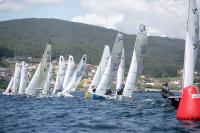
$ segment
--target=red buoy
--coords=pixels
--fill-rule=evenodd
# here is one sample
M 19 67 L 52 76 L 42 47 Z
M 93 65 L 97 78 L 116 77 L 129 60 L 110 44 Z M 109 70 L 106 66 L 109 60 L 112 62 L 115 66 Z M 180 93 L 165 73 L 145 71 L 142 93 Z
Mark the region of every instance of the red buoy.
M 196 121 L 200 121 L 200 95 L 198 91 L 198 88 L 195 86 L 189 86 L 185 88 L 184 88 L 180 103 L 179 104 L 177 115 L 177 119 L 180 120 L 185 120 Z

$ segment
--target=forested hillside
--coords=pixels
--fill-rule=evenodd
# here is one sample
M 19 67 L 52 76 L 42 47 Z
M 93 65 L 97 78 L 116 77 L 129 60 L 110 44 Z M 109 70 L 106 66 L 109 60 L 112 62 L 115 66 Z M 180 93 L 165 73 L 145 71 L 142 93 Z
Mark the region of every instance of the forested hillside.
M 7 48 L 14 52 L 14 56 L 26 56 L 41 57 L 46 44 L 51 42 L 53 49 L 53 58 L 57 58 L 61 54 L 67 58 L 70 53 L 75 57 L 76 63 L 83 54 L 88 54 L 88 63 L 97 65 L 100 60 L 104 45 L 106 44 L 112 47 L 116 37 L 117 31 L 100 27 L 60 20 L 54 19 L 19 19 L 21 20 L 0 21 L 0 48 Z M 176 76 L 177 74 L 177 70 L 182 68 L 184 55 L 184 40 L 178 39 L 174 39 L 159 37 L 155 37 L 149 36 L 149 54 L 145 64 L 144 74 L 155 77 Z M 129 64 L 130 64 L 136 35 L 130 35 L 124 34 L 124 41 L 126 57 L 126 71 L 128 71 Z M 197 65 L 200 65 L 199 60 Z

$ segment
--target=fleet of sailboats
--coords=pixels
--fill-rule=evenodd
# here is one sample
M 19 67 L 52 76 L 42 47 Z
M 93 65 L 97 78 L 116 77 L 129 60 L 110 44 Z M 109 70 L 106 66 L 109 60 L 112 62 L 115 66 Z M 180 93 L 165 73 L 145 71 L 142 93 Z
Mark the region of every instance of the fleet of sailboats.
M 125 52 L 122 33 L 118 33 L 111 51 L 109 46 L 105 45 L 99 65 L 91 82 L 86 91 L 85 97 L 95 100 L 113 99 L 120 100 L 127 98 L 132 98 L 133 93 L 137 88 L 137 82 L 138 78 L 142 73 L 144 66 L 144 62 L 147 56 L 148 50 L 148 39 L 146 25 L 140 24 L 133 51 L 132 58 L 127 77 L 125 80 Z M 51 45 L 47 44 L 40 62 L 29 83 L 29 65 L 24 61 L 15 64 L 14 72 L 6 89 L 3 93 L 4 95 L 43 96 L 41 97 L 55 96 L 73 97 L 74 96 L 70 93 L 77 90 L 79 84 L 80 84 L 86 68 L 87 59 L 87 55 L 83 55 L 78 65 L 76 66 L 72 55 L 69 55 L 67 62 L 65 61 L 64 56 L 60 55 L 58 65 L 55 82 L 52 89 L 53 65 L 51 61 Z M 199 11 L 196 0 L 189 0 L 189 5 L 187 25 L 184 60 L 184 66 L 182 78 L 183 82 L 182 89 L 182 96 L 176 96 L 172 93 L 167 99 L 171 100 L 174 105 L 178 108 L 177 119 L 184 120 L 200 120 L 200 114 L 199 116 L 200 106 L 196 106 L 200 104 L 200 95 L 197 87 L 193 86 L 194 82 L 194 71 L 197 58 L 198 46 L 200 42 L 199 31 Z
M 111 52 L 110 51 L 110 47 L 107 45 L 105 45 L 102 55 L 101 59 L 91 83 L 88 88 L 86 95 L 87 98 L 100 99 L 122 99 L 122 94 L 129 97 L 132 95 L 132 91 L 136 88 L 136 82 L 137 76 L 141 73 L 145 56 L 146 58 L 147 39 L 146 30 L 144 25 L 140 25 L 140 32 L 137 37 L 135 46 L 134 48 L 133 57 L 127 79 L 126 84 L 124 76 L 125 66 L 125 54 L 123 40 L 123 35 L 120 33 L 118 33 Z M 59 58 L 57 70 L 55 83 L 53 88 L 51 88 L 53 73 L 53 66 L 51 62 L 51 45 L 47 44 L 44 53 L 38 66 L 29 83 L 29 79 L 28 64 L 23 61 L 21 65 L 16 62 L 14 74 L 10 81 L 9 85 L 4 93 L 6 95 L 17 95 L 40 96 L 59 96 L 72 97 L 71 92 L 76 90 L 82 79 L 86 65 L 87 59 L 87 55 L 83 55 L 78 65 L 76 66 L 72 55 L 69 55 L 67 62 L 67 64 L 62 55 L 61 54 Z M 115 93 L 112 93 L 112 95 L 108 95 L 106 92 L 112 90 L 112 85 L 116 79 L 116 86 L 114 89 Z M 124 92 L 119 93 L 123 87 L 125 82 L 125 87 Z
M 71 97 L 73 96 L 69 93 L 73 90 L 75 91 L 77 87 L 80 82 L 80 80 L 82 77 L 83 73 L 85 69 L 85 67 L 87 60 L 87 55 L 83 55 L 82 58 L 79 63 L 71 78 L 71 79 L 64 89 L 63 90 L 61 94 L 62 96 Z

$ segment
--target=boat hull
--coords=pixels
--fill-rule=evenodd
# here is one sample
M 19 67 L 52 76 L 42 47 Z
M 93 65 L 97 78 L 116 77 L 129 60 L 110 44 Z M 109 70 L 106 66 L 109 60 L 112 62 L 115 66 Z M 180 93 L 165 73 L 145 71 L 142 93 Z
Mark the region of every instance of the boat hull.
M 105 97 L 94 94 L 93 93 L 93 98 L 92 96 L 93 100 L 105 100 L 106 98 Z

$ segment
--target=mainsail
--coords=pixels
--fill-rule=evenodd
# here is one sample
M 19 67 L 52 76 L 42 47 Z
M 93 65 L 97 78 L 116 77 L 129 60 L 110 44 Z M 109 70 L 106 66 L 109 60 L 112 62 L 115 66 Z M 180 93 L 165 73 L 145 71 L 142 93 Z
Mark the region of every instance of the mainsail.
M 10 95 L 12 90 L 13 83 L 14 79 L 13 75 L 9 83 L 7 88 L 3 94 L 6 95 Z
M 20 84 L 18 92 L 18 94 L 22 95 L 25 94 L 25 90 L 28 84 L 28 64 L 27 64 L 23 61 L 21 64 L 21 75 Z
M 50 88 L 52 76 L 53 67 L 51 62 L 50 65 L 48 69 L 47 79 L 45 83 L 44 88 L 42 91 L 42 94 L 46 96 L 46 95 L 50 95 Z
M 12 90 L 11 94 L 14 95 L 16 95 L 19 87 L 20 81 L 20 75 L 21 77 L 20 72 L 21 74 L 20 69 L 20 64 L 16 63 L 15 68 L 14 76 L 13 85 L 11 89 Z
M 189 6 L 188 15 L 187 28 L 186 37 L 185 48 L 184 63 L 183 80 L 183 88 L 184 88 L 190 85 L 192 86 L 194 82 L 194 69 L 195 67 L 197 54 L 199 41 L 199 12 L 197 6 L 196 0 L 189 0 Z
M 72 55 L 69 55 L 68 61 L 67 64 L 67 69 L 66 70 L 64 79 L 63 88 L 65 88 L 69 82 L 71 78 L 75 68 L 75 65 L 74 60 Z
M 47 45 L 41 61 L 40 64 L 40 68 L 41 66 L 40 70 L 40 74 L 39 87 L 41 89 L 43 89 L 47 78 L 48 71 L 47 71 L 50 65 L 51 59 L 51 45 Z
M 57 94 L 58 91 L 62 91 L 63 87 L 63 83 L 65 75 L 66 67 L 65 61 L 63 56 L 60 56 L 59 61 L 57 73 L 55 85 L 54 86 L 53 95 Z
M 101 60 L 96 72 L 92 81 L 89 87 L 88 92 L 92 93 L 92 88 L 95 87 L 95 89 L 98 85 L 101 79 L 101 77 L 102 77 L 105 70 L 107 64 L 110 57 L 110 50 L 109 46 L 105 45 L 104 50 L 102 55 Z
M 145 26 L 141 24 L 139 30 L 140 31 L 137 36 L 134 49 L 131 63 L 128 74 L 123 93 L 123 96 L 128 97 L 132 97 L 133 90 L 136 89 L 137 85 L 137 80 L 138 76 L 142 73 L 143 68 L 144 60 L 147 55 L 147 51 L 148 39 Z
M 62 95 L 67 96 L 69 93 L 70 95 L 71 90 L 76 89 L 78 83 L 79 85 L 80 81 L 80 76 L 81 78 L 85 69 L 85 67 L 87 60 L 87 55 L 83 55 L 81 60 L 77 68 L 74 72 L 70 81 L 64 89 L 63 88 Z
M 31 95 L 32 96 L 37 95 L 37 91 L 43 89 L 45 82 L 47 78 L 47 68 L 49 67 L 51 58 L 51 45 L 47 45 L 44 52 L 43 56 L 40 63 L 37 68 L 28 86 L 25 91 L 26 96 L 27 95 Z
M 123 45 L 123 35 L 119 33 L 118 32 L 116 39 L 111 53 L 111 57 L 110 57 L 104 72 L 99 84 L 96 90 L 95 94 L 100 96 L 104 96 L 105 93 L 107 89 L 110 89 L 112 85 L 112 83 L 117 74 L 117 72 L 120 62 L 122 54 L 122 50 L 124 46 Z
M 119 67 L 117 73 L 117 79 L 116 83 L 117 81 L 116 86 L 116 90 L 120 89 L 121 85 L 123 84 L 124 78 L 125 64 L 125 57 L 124 48 L 122 51 L 122 55 Z

